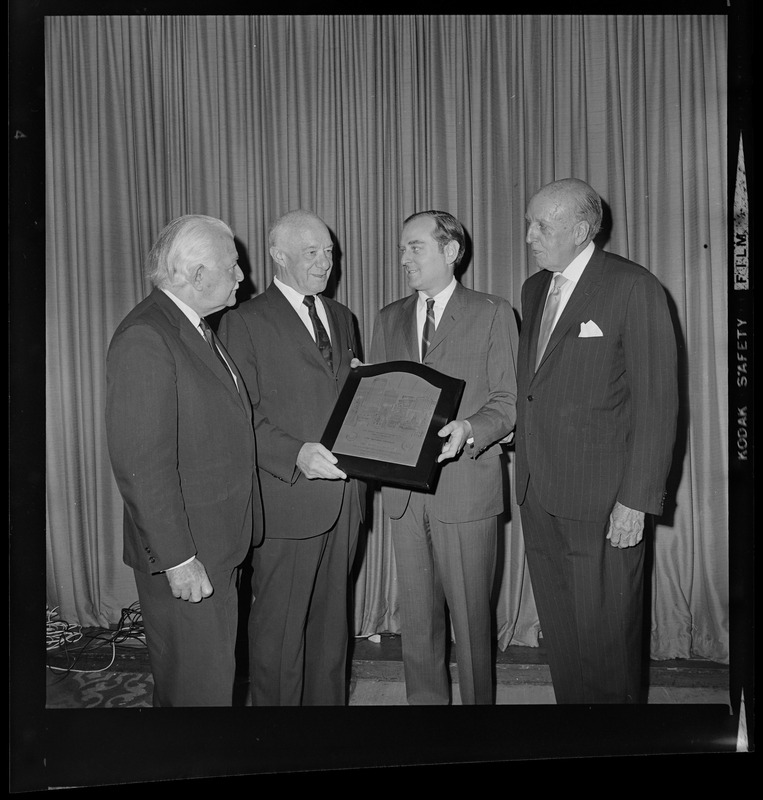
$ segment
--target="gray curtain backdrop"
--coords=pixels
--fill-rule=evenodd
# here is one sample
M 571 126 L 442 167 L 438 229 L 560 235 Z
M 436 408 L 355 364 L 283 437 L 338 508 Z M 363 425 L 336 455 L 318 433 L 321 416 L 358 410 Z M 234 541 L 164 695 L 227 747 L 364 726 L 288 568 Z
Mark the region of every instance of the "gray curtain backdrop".
M 699 657 L 728 662 L 727 339 L 727 19 L 720 16 L 328 16 L 47 16 L 45 23 L 46 91 L 47 603 L 69 622 L 108 627 L 137 598 L 132 573 L 121 561 L 122 504 L 110 471 L 104 435 L 105 355 L 110 337 L 122 317 L 150 290 L 142 276 L 143 261 L 161 227 L 178 215 L 201 212 L 225 219 L 236 233 L 248 296 L 263 290 L 273 277 L 266 239 L 269 222 L 292 207 L 311 208 L 327 222 L 339 245 L 334 295 L 354 311 L 367 348 L 377 309 L 408 292 L 396 252 L 401 222 L 414 211 L 438 207 L 459 217 L 471 237 L 464 285 L 506 297 L 518 311 L 521 284 L 534 270 L 524 241 L 526 201 L 542 184 L 568 175 L 585 179 L 598 190 L 606 204 L 604 247 L 649 267 L 667 289 L 679 344 L 681 414 L 666 512 L 653 529 L 651 652 L 654 659 Z M 355 588 L 355 635 L 400 631 L 394 561 L 388 528 L 377 493 Z M 503 528 L 497 613 L 499 645 L 537 645 L 540 631 L 525 562 L 518 508 L 511 502 Z

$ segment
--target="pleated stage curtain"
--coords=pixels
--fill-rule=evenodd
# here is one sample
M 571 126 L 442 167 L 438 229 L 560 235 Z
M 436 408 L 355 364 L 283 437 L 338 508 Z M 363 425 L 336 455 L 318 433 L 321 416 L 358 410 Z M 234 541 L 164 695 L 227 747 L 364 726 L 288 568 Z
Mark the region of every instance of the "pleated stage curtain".
M 333 293 L 356 314 L 367 347 L 377 310 L 408 292 L 396 250 L 402 219 L 427 207 L 448 210 L 462 221 L 471 239 L 464 285 L 506 297 L 519 311 L 521 284 L 534 269 L 524 241 L 526 201 L 542 184 L 572 175 L 592 183 L 607 204 L 605 247 L 649 267 L 666 286 L 679 340 L 681 417 L 667 511 L 654 527 L 651 657 L 728 659 L 727 500 L 727 173 L 726 111 L 727 21 L 724 16 L 462 16 L 328 15 L 324 16 L 50 16 L 45 22 L 47 198 L 47 602 L 65 619 L 85 625 L 109 625 L 137 598 L 131 571 L 121 562 L 122 505 L 109 466 L 104 437 L 105 354 L 117 322 L 150 290 L 141 277 L 143 261 L 161 227 L 179 214 L 206 213 L 227 220 L 236 234 L 249 295 L 262 291 L 273 277 L 266 239 L 269 222 L 291 207 L 311 208 L 327 222 L 338 242 Z M 395 567 L 388 527 L 377 493 L 355 586 L 355 633 L 399 632 Z M 502 530 L 497 600 L 498 644 L 537 645 L 540 632 L 525 560 L 518 509 L 511 501 Z

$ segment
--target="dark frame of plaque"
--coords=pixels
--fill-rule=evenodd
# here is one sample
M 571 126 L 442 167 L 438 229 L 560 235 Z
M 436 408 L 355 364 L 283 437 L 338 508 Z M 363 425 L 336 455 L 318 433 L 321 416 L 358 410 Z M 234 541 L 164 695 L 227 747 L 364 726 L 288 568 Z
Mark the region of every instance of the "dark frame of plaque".
M 352 369 L 344 385 L 320 442 L 336 456 L 339 466 L 348 476 L 376 481 L 385 485 L 392 485 L 430 492 L 434 489 L 441 465 L 437 461 L 437 456 L 442 452 L 443 439 L 438 436 L 438 430 L 455 418 L 465 386 L 465 380 L 452 377 L 417 362 L 407 361 L 392 361 L 370 365 L 365 365 Z M 439 392 L 414 464 L 395 463 L 385 458 L 383 453 L 371 458 L 345 452 L 336 444 L 344 432 L 346 421 L 362 383 L 376 377 L 397 373 L 407 373 L 423 380 Z

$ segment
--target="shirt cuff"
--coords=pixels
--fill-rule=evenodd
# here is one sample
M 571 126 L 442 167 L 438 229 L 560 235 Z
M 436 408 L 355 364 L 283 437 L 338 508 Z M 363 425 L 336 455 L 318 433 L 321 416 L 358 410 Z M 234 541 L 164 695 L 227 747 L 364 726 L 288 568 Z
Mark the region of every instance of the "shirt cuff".
M 187 564 L 194 560 L 195 560 L 196 556 L 194 555 L 185 561 L 179 564 L 164 570 L 165 573 L 171 571 Z

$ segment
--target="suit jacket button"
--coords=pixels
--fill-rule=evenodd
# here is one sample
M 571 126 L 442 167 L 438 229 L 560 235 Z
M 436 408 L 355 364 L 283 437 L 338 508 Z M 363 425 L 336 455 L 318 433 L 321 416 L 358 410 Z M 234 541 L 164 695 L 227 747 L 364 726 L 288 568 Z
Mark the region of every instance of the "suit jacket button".
M 153 557 L 151 557 L 148 559 L 150 564 L 151 562 L 152 564 L 156 562 L 156 559 Z
M 528 395 L 527 400 L 530 402 L 532 402 L 534 398 L 533 395 Z

